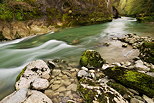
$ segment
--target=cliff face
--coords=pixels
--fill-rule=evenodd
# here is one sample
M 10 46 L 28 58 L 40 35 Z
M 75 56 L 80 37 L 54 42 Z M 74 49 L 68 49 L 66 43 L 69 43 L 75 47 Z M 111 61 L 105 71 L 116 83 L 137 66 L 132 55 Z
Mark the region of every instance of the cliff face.
M 0 29 L 0 39 L 14 39 L 22 37 L 29 35 L 34 35 L 38 33 L 39 32 L 34 33 L 30 32 L 31 30 L 31 26 L 34 24 L 37 26 L 49 29 L 49 26 L 56 26 L 65 27 L 75 25 L 87 25 L 92 24 L 109 21 L 112 20 L 112 8 L 111 1 L 109 0 L 96 0 L 98 1 L 90 0 L 1 0 L 0 3 L 0 22 L 1 20 Z M 21 31 L 23 31 L 26 30 L 26 33 L 21 33 Z M 15 23 L 17 28 L 13 28 Z M 45 33 L 50 31 L 51 30 L 47 30 Z M 34 22 L 38 21 L 35 24 Z M 38 22 L 42 21 L 39 24 Z

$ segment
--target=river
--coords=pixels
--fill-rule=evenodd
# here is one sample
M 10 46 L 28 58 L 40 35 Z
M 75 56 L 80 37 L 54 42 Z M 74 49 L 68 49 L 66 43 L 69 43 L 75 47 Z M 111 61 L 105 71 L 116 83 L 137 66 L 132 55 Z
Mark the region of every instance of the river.
M 74 28 L 65 29 L 55 33 L 50 33 L 42 35 L 24 38 L 11 41 L 7 42 L 4 42 L 0 43 L 0 99 L 1 99 L 5 96 L 14 91 L 14 86 L 15 80 L 20 71 L 27 65 L 30 61 L 38 59 L 49 59 L 60 58 L 65 60 L 69 62 L 73 62 L 78 63 L 79 59 L 80 56 L 83 51 L 87 49 L 93 49 L 97 50 L 99 47 L 98 45 L 103 42 L 107 40 L 111 37 L 117 36 L 121 36 L 127 33 L 135 33 L 142 36 L 149 36 L 153 38 L 154 38 L 154 24 L 138 23 L 135 18 L 125 17 L 121 17 L 123 18 L 116 19 L 111 22 L 95 25 L 78 27 Z M 73 41 L 78 41 L 78 45 L 71 45 Z

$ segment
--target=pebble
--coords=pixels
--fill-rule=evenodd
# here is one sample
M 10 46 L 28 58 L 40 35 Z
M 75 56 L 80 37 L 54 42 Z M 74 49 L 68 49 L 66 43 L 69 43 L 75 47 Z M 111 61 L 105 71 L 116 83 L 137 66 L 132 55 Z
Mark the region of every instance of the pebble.
M 54 90 L 58 89 L 61 85 L 56 84 L 51 86 L 52 88 L 52 90 Z
M 88 71 L 88 68 L 84 67 L 81 67 L 82 70 Z
M 52 76 L 56 76 L 60 74 L 61 72 L 62 71 L 58 69 L 54 69 L 52 72 Z
M 88 72 L 84 71 L 86 70 L 81 70 L 77 73 L 77 77 L 85 77 L 89 76 Z
M 62 86 L 63 87 L 61 87 L 56 91 L 61 92 L 66 91 L 66 88 Z
M 77 85 L 76 84 L 72 84 L 68 86 L 67 89 L 68 90 L 76 91 L 77 89 Z

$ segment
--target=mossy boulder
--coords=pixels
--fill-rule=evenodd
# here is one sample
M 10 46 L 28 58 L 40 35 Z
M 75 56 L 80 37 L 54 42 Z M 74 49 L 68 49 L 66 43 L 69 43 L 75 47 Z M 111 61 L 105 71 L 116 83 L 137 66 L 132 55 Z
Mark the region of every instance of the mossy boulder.
M 144 43 L 143 43 L 139 49 L 140 49 L 140 57 L 147 62 L 152 63 L 154 64 L 154 42 L 146 42 Z
M 93 50 L 86 50 L 82 55 L 80 59 L 80 66 L 83 66 L 89 68 L 98 68 L 103 67 L 101 66 L 105 63 L 105 59 L 104 61 L 101 56 L 97 51 Z
M 140 73 L 136 71 L 130 70 L 125 69 L 127 68 L 119 67 L 112 67 L 111 68 L 107 68 L 105 71 L 104 69 L 104 73 L 111 78 L 115 80 L 125 86 L 133 89 L 137 90 L 139 93 L 144 94 L 150 97 L 154 97 L 154 77 L 152 77 L 143 73 Z
M 127 100 L 124 99 L 118 92 L 106 85 L 99 85 L 101 84 L 97 81 L 91 79 L 85 78 L 84 79 L 80 79 L 79 82 L 78 89 L 77 89 L 78 91 L 81 95 L 83 97 L 84 103 L 94 103 L 94 100 L 97 103 L 109 103 L 107 102 L 112 103 L 128 103 Z

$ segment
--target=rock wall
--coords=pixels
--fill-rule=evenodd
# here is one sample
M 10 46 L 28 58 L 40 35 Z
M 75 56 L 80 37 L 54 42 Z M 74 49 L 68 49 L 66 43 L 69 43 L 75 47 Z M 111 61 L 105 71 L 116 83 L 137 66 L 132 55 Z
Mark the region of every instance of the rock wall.
M 104 22 L 112 20 L 112 8 L 111 1 L 109 0 L 100 0 L 96 1 L 92 0 L 45 0 L 3 0 L 0 4 L 0 22 L 1 20 L 0 29 L 0 40 L 5 40 L 9 39 L 10 40 L 36 34 L 43 34 L 48 32 L 52 30 L 49 26 L 51 25 L 57 27 L 65 27 L 77 25 L 87 25 L 94 24 L 102 22 Z M 38 31 L 37 32 L 32 29 L 37 29 Z

